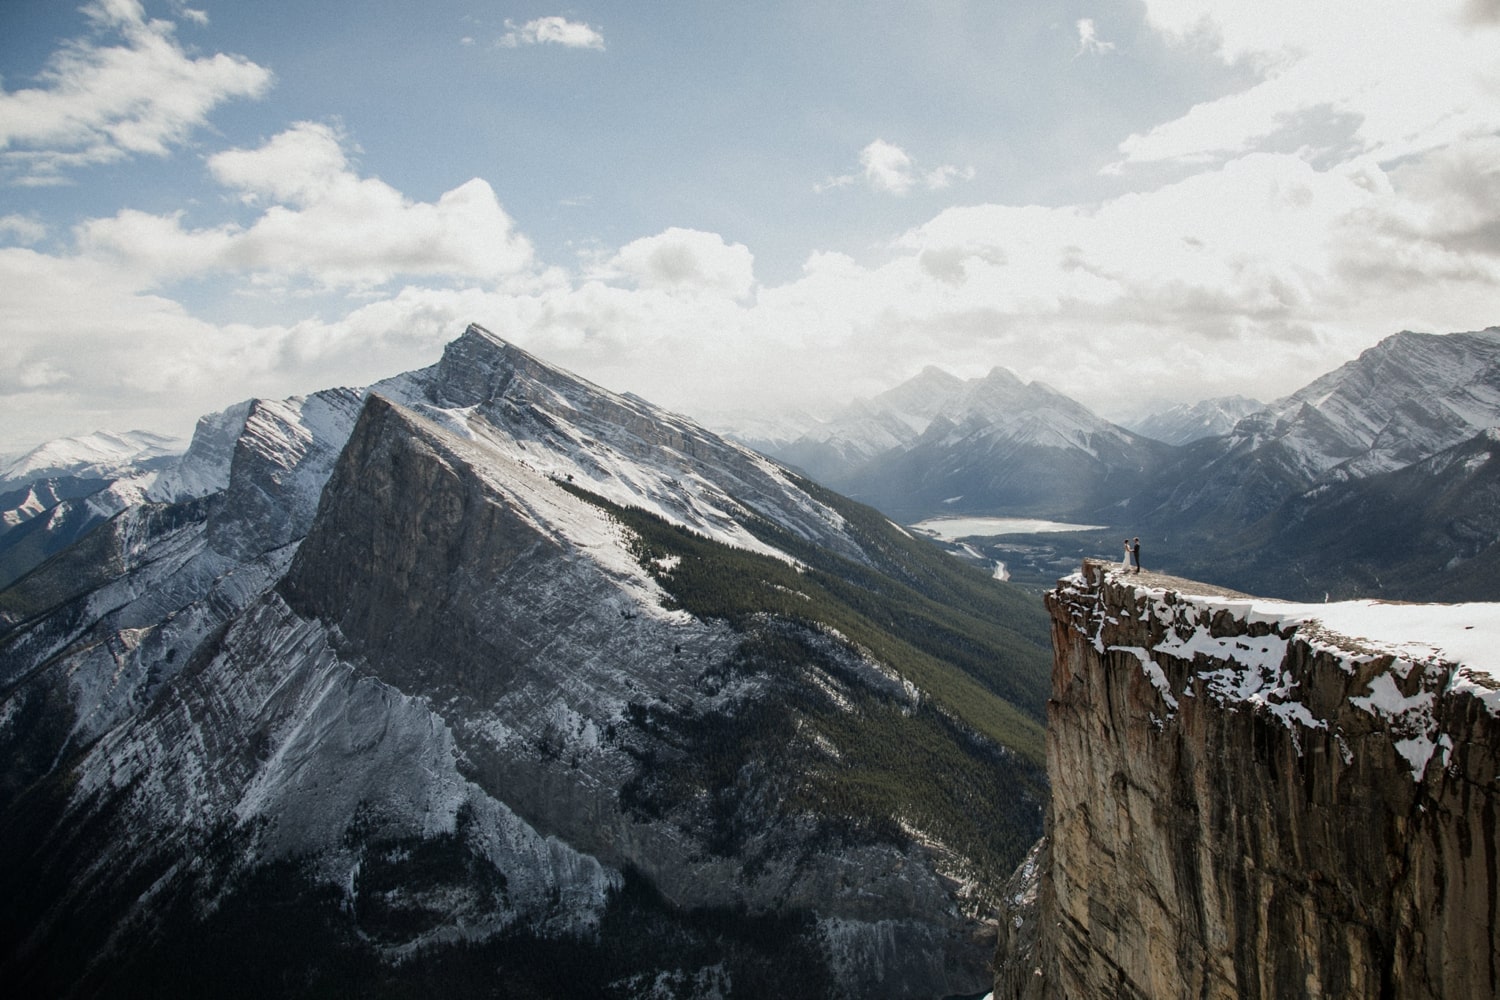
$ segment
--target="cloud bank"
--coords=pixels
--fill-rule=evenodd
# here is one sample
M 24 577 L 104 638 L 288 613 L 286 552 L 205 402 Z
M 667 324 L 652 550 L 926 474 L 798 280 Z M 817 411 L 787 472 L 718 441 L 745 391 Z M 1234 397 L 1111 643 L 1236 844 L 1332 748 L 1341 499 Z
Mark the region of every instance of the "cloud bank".
M 193 416 L 253 394 L 272 396 L 367 381 L 426 363 L 471 320 L 589 378 L 699 416 L 732 409 L 810 407 L 878 392 L 932 363 L 971 376 L 1001 364 L 1054 385 L 1109 415 L 1150 401 L 1238 393 L 1269 399 L 1292 390 L 1396 329 L 1469 330 L 1500 323 L 1500 67 L 1491 56 L 1500 34 L 1491 4 L 1455 2 L 1419 17 L 1403 5 L 1287 4 L 1249 18 L 1241 5 L 1150 0 L 1146 23 L 1170 43 L 1208 50 L 1225 64 L 1251 68 L 1242 87 L 1120 140 L 1116 193 L 1084 204 L 953 203 L 891 233 L 882 245 L 838 252 L 814 248 L 794 276 L 771 283 L 757 274 L 754 248 L 728 234 L 675 225 L 628 236 L 574 261 L 543 261 L 488 181 L 476 177 L 434 197 L 414 198 L 357 166 L 353 139 L 330 122 L 294 122 L 261 143 L 213 152 L 201 164 L 236 220 L 193 226 L 185 214 L 127 210 L 82 220 L 60 244 L 26 214 L 0 217 L 0 318 L 10 362 L 0 372 L 0 450 L 100 427 L 186 431 Z M 127 113 L 49 97 L 21 127 L 6 103 L 6 156 L 26 145 L 25 180 L 44 174 L 47 157 L 161 155 L 117 138 L 109 123 L 165 121 L 148 102 Z M 969 168 L 921 166 L 901 147 L 877 138 L 858 154 L 858 169 L 820 184 L 893 196 L 866 201 L 921 209 L 914 196 L 970 176 Z M 51 63 L 48 94 L 91 94 L 104 53 L 155 47 L 171 65 L 220 64 L 186 56 L 130 2 L 107 7 L 127 45 L 73 44 Z M 314 301 L 318 306 L 283 321 L 222 322 L 189 305 L 207 286 L 251 304 Z M 172 117 L 177 128 L 142 127 L 169 151 L 207 112 Z M 246 82 L 204 94 L 251 96 Z

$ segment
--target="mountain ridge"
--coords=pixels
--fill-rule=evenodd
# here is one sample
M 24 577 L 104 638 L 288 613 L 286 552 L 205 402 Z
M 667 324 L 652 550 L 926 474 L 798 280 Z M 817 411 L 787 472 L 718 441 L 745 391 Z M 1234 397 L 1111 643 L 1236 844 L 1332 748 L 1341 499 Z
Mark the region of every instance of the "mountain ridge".
M 4 925 L 33 928 L 0 955 L 9 980 L 33 991 L 278 993 L 257 959 L 271 946 L 305 983 L 364 982 L 367 995 L 399 995 L 426 974 L 558 992 L 632 993 L 639 982 L 666 981 L 709 993 L 920 996 L 973 990 L 984 984 L 990 887 L 1039 830 L 1043 628 L 1029 602 L 853 504 L 640 399 L 605 392 L 471 326 L 434 366 L 371 387 L 247 405 L 205 426 L 179 477 L 181 498 L 137 503 L 0 593 L 0 746 L 10 762 L 0 783 L 0 846 L 19 862 L 0 874 Z M 960 614 L 926 593 L 975 602 Z

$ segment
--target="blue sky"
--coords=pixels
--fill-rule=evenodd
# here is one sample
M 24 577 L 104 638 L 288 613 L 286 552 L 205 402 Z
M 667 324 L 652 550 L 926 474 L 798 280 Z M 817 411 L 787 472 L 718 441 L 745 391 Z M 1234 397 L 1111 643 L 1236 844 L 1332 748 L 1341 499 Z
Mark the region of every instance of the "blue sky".
M 1460 330 L 1500 324 L 1500 2 L 1488 0 L 1424 3 L 1005 2 L 859 3 L 374 3 L 7 0 L 0 19 L 0 452 L 65 434 L 139 427 L 186 435 L 197 415 L 241 400 L 365 382 L 431 362 L 469 320 L 596 381 L 712 421 L 726 413 L 814 409 L 883 390 L 932 363 L 968 377 L 1002 364 L 1118 418 L 1153 404 L 1238 392 L 1271 400 L 1399 329 Z

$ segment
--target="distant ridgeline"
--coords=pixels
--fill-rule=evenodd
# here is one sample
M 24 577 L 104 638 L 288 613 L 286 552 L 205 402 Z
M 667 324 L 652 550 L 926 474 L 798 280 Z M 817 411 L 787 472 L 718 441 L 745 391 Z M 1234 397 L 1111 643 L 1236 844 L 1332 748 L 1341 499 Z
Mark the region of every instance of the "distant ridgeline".
M 1109 531 L 975 544 L 975 554 L 1004 563 L 1045 587 L 1087 555 L 1116 552 L 1120 535 L 1141 536 L 1148 564 L 1190 576 L 1210 576 L 1243 590 L 1303 600 L 1368 596 L 1429 601 L 1500 599 L 1500 327 L 1469 333 L 1396 333 L 1289 396 L 1244 415 L 1242 399 L 1227 408 L 1211 434 L 1175 446 L 1109 422 L 1042 383 L 1024 383 L 1003 368 L 967 383 L 932 369 L 789 442 L 765 442 L 768 452 L 803 469 L 819 481 L 906 523 L 942 516 L 1025 516 L 1110 527 Z
M 1495 824 L 1500 798 L 1499 605 L 1287 604 L 1257 600 L 1171 577 L 1125 575 L 1104 564 L 1090 562 L 1048 595 L 1055 651 L 1046 743 L 1051 796 L 1046 837 L 1007 887 L 996 998 L 1419 998 L 1500 996 L 1500 845 Z

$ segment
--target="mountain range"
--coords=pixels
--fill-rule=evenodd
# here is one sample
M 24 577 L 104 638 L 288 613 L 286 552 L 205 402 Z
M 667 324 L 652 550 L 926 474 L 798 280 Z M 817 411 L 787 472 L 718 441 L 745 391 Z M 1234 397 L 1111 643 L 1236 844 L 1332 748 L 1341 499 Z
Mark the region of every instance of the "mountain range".
M 1265 408 L 1263 403 L 1243 396 L 1233 395 L 1177 405 L 1150 414 L 1126 425 L 1133 431 L 1144 436 L 1173 445 L 1183 445 L 1202 438 L 1219 436 L 1230 432 L 1239 420 Z
M 967 382 L 932 368 L 883 395 L 864 401 L 770 454 L 906 523 L 951 515 L 1032 516 L 1104 527 L 1108 530 L 992 543 L 981 551 L 1000 562 L 1039 561 L 1038 582 L 1045 583 L 1083 556 L 1117 552 L 1120 533 L 1140 537 L 1155 566 L 1254 592 L 1300 599 L 1381 595 L 1405 600 L 1500 598 L 1491 549 L 1500 530 L 1500 499 L 1487 459 L 1500 418 L 1500 328 L 1444 335 L 1399 332 L 1287 397 L 1237 418 L 1224 433 L 1198 435 L 1187 426 L 1206 419 L 1223 427 L 1241 401 L 1213 400 L 1138 423 L 1183 443 L 1156 440 L 1106 421 L 1041 383 L 1024 383 L 1004 368 Z
M 1041 382 L 1026 383 L 1005 368 L 996 368 L 983 378 L 965 381 L 930 367 L 911 380 L 867 401 L 858 401 L 834 419 L 772 454 L 825 484 L 907 523 L 941 514 L 1057 514 L 1060 505 L 1085 509 L 1100 506 L 1108 497 L 1142 488 L 1145 474 L 1163 461 L 1169 447 L 1099 418 L 1083 405 Z
M 102 432 L 47 442 L 22 455 L 0 461 L 0 587 L 7 585 L 33 566 L 139 499 L 143 484 L 154 479 L 157 471 L 177 461 L 185 442 L 146 431 L 133 431 L 120 434 Z
M 0 589 L 0 950 L 0 969 L 15 995 L 245 996 L 499 992 L 510 996 L 938 996 L 986 989 L 996 891 L 1040 830 L 1043 789 L 1041 720 L 1049 673 L 1046 618 L 1031 597 L 943 554 L 876 513 L 637 397 L 614 394 L 552 367 L 476 326 L 451 343 L 437 364 L 368 387 L 244 403 L 202 419 L 185 454 L 148 472 L 133 464 L 123 507 Z

